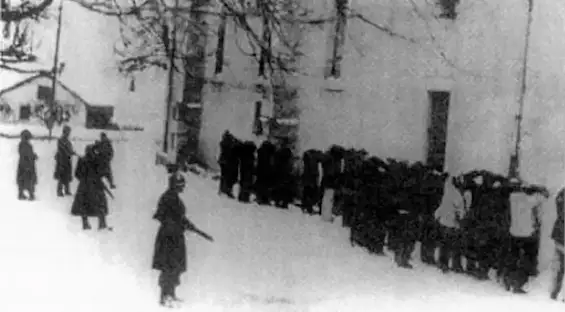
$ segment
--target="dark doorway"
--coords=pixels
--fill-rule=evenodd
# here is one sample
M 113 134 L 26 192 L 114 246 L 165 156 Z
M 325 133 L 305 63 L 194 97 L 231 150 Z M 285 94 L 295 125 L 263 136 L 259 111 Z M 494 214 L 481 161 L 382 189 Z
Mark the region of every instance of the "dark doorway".
M 442 170 L 444 169 L 446 148 L 450 96 L 450 92 L 444 91 L 428 91 L 428 96 L 430 104 L 430 115 L 428 127 L 427 148 L 427 164 Z

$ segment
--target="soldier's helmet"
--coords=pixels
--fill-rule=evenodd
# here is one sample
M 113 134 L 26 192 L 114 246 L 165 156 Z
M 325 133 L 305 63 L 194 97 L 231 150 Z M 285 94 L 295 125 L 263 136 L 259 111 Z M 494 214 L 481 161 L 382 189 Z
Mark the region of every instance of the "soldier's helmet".
M 32 139 L 33 136 L 32 135 L 30 131 L 26 129 L 25 129 L 21 132 L 20 137 L 24 140 L 28 140 Z

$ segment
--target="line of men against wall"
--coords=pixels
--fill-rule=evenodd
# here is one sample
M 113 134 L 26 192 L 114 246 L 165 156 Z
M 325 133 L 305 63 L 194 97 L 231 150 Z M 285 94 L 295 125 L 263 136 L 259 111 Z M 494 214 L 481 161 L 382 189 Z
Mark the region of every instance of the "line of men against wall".
M 252 141 L 241 142 L 226 130 L 221 140 L 219 162 L 221 171 L 219 193 L 235 199 L 234 186 L 239 183 L 238 201 L 249 202 L 253 193 L 256 203 L 286 209 L 296 201 L 305 214 L 314 214 L 314 207 L 319 207 L 318 212 L 324 221 L 333 222 L 335 215 L 342 215 L 342 225 L 349 228 L 351 244 L 366 248 L 372 254 L 384 256 L 386 246 L 393 254 L 398 267 L 411 269 L 410 262 L 416 246 L 416 242 L 420 241 L 420 258 L 423 263 L 436 266 L 444 273 L 451 272 L 465 274 L 479 280 L 490 280 L 489 272 L 496 272 L 495 280 L 507 290 L 517 294 L 526 294 L 524 287 L 531 278 L 538 275 L 538 257 L 541 235 L 541 222 L 540 207 L 551 196 L 545 187 L 506 177 L 483 170 L 475 170 L 458 175 L 452 175 L 421 163 L 410 164 L 392 159 L 383 160 L 362 150 L 347 149 L 334 145 L 326 151 L 308 150 L 300 158 L 294 157 L 288 140 L 282 140 L 276 144 L 266 139 L 258 149 Z M 551 237 L 555 242 L 558 267 L 553 284 L 550 297 L 555 300 L 561 291 L 564 273 L 563 234 L 564 187 L 556 198 L 558 214 Z

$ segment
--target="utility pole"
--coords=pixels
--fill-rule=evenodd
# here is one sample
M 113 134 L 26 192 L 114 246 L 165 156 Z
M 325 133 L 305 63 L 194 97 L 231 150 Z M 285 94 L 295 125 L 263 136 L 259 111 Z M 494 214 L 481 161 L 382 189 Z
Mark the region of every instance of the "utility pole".
M 172 19 L 172 31 L 170 35 L 168 34 L 171 39 L 169 40 L 171 47 L 166 47 L 169 51 L 169 60 L 168 85 L 166 101 L 166 107 L 165 124 L 163 146 L 163 152 L 166 153 L 168 152 L 168 140 L 170 129 L 170 121 L 172 108 L 174 85 L 173 87 L 174 79 L 174 73 L 176 50 L 176 29 L 177 31 L 176 19 L 179 1 L 180 0 L 175 0 L 175 5 L 173 10 Z M 171 29 L 168 26 L 167 29 Z
M 53 66 L 51 71 L 52 77 L 52 85 L 49 103 L 48 114 L 48 118 L 46 121 L 49 132 L 49 139 L 52 140 L 52 133 L 55 121 L 56 115 L 56 86 L 59 63 L 60 35 L 61 37 L 62 20 L 63 0 L 60 0 L 57 25 L 55 47 L 54 59 Z
M 527 0 L 528 4 L 527 21 L 525 37 L 524 53 L 523 60 L 521 78 L 521 85 L 519 97 L 519 109 L 518 113 L 515 117 L 516 121 L 516 136 L 514 152 L 510 159 L 509 170 L 509 177 L 520 178 L 520 158 L 522 134 L 522 125 L 525 102 L 525 97 L 527 90 L 527 70 L 529 54 L 529 50 L 531 30 L 533 6 L 533 0 Z

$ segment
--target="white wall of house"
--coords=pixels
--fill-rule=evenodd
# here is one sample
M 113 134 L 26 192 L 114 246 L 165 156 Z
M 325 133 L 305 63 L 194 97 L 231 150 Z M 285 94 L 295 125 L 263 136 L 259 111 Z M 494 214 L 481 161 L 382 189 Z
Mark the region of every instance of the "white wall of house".
M 228 130 L 240 140 L 250 140 L 258 144 L 264 140 L 266 136 L 258 136 L 253 133 L 253 125 L 256 101 L 262 100 L 262 95 L 255 91 L 254 84 L 260 81 L 258 77 L 258 68 L 255 61 L 241 53 L 241 49 L 251 51 L 245 40 L 241 40 L 242 31 L 235 28 L 233 21 L 228 21 L 227 25 L 225 47 L 225 65 L 220 75 L 216 76 L 214 72 L 215 60 L 213 56 L 209 57 L 207 61 L 207 77 L 223 82 L 222 86 L 206 85 L 203 103 L 202 125 L 200 135 L 200 150 L 206 160 L 212 168 L 218 168 L 217 159 L 219 152 L 219 144 L 223 131 Z M 272 103 L 263 100 L 262 115 L 271 117 L 273 108 Z M 212 33 L 216 33 L 219 22 L 219 18 L 211 17 L 209 22 L 212 28 Z M 217 36 L 209 36 L 209 50 L 214 51 L 217 46 Z
M 346 51 L 342 65 L 342 74 L 339 84 L 344 92 L 328 92 L 316 85 L 311 88 L 308 98 L 303 99 L 301 122 L 301 149 L 316 148 L 324 149 L 332 143 L 367 149 L 370 153 L 383 157 L 393 157 L 412 161 L 425 160 L 427 131 L 430 107 L 427 90 L 451 91 L 451 99 L 449 116 L 446 166 L 448 170 L 457 172 L 478 168 L 490 169 L 496 172 L 505 172 L 508 165 L 508 154 L 513 118 L 507 113 L 513 111 L 518 85 L 521 50 L 523 36 L 517 29 L 523 29 L 525 16 L 518 5 L 507 6 L 505 11 L 496 12 L 492 7 L 472 8 L 462 12 L 455 22 L 426 20 L 414 13 L 406 0 L 391 4 L 386 2 L 353 1 L 352 8 L 418 43 L 393 37 L 359 20 L 348 20 Z M 311 31 L 311 47 L 322 46 L 334 25 L 327 25 L 326 29 Z M 305 63 L 313 65 L 313 75 L 321 78 L 326 57 L 317 52 Z M 422 17 L 430 13 L 422 6 Z M 430 32 L 436 37 L 435 43 L 430 41 Z M 438 56 L 443 53 L 447 61 Z M 497 30 L 506 27 L 507 31 Z
M 371 20 L 411 39 L 415 42 L 391 36 L 360 20 L 348 20 L 345 57 L 342 63 L 342 78 L 337 82 L 327 82 L 322 79 L 329 51 L 331 25 L 309 30 L 303 50 L 308 54 L 300 61 L 307 75 L 300 78 L 301 93 L 300 106 L 300 151 L 312 148 L 325 149 L 332 144 L 367 149 L 373 156 L 398 158 L 413 161 L 425 160 L 430 105 L 427 90 L 442 90 L 451 92 L 446 153 L 446 169 L 452 173 L 482 168 L 506 175 L 514 143 L 518 103 L 527 17 L 527 1 L 500 0 L 493 2 L 461 2 L 456 21 L 439 21 L 429 18 L 435 9 L 424 5 L 430 1 L 414 1 L 420 6 L 418 11 L 414 11 L 410 0 L 350 0 L 351 7 Z M 564 97 L 565 73 L 565 43 L 559 39 L 564 28 L 565 4 L 547 1 L 536 1 L 533 16 L 524 118 L 521 171 L 525 180 L 547 185 L 553 192 L 564 185 L 565 149 L 565 106 L 560 103 Z M 254 101 L 258 98 L 252 92 L 226 86 L 220 90 L 209 91 L 204 106 L 201 145 L 208 160 L 215 164 L 221 133 L 227 128 L 241 139 L 255 139 L 251 132 Z M 222 76 L 232 84 L 247 84 L 256 78 L 257 66 L 241 53 L 234 40 L 239 36 L 228 27 L 226 54 L 227 61 Z M 542 265 L 549 265 L 552 245 L 548 237 L 556 214 L 552 197 L 544 208 Z M 322 16 L 332 14 L 333 0 L 314 0 L 308 3 Z M 209 75 L 213 75 L 214 61 L 210 58 Z M 328 85 L 342 92 L 327 92 Z M 209 43 L 215 48 L 216 39 L 212 38 Z

